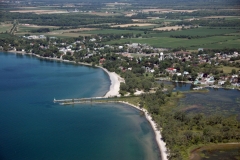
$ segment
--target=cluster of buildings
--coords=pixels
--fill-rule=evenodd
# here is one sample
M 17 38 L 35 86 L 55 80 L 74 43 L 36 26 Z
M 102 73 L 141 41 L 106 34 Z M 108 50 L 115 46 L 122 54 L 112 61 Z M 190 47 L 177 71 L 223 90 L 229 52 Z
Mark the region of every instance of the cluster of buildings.
M 43 49 L 48 49 L 50 45 L 55 46 L 61 54 L 61 59 L 63 55 L 69 55 L 73 56 L 74 53 L 85 49 L 83 57 L 81 58 L 85 59 L 100 53 L 105 53 L 105 51 L 110 49 L 112 53 L 113 52 L 117 54 L 121 54 L 123 57 L 128 57 L 131 61 L 136 53 L 142 55 L 137 59 L 141 59 L 142 56 L 150 60 L 154 58 L 158 60 L 158 63 L 144 66 L 142 68 L 146 71 L 144 72 L 154 73 L 159 66 L 158 64 L 162 63 L 165 59 L 177 59 L 183 62 L 188 61 L 192 61 L 193 56 L 190 52 L 182 51 L 178 51 L 171 53 L 165 53 L 169 50 L 162 48 L 154 48 L 146 44 L 133 43 L 117 46 L 119 45 L 99 45 L 97 40 L 100 37 L 88 37 L 90 38 L 80 40 L 76 40 L 75 42 L 68 43 L 64 42 L 58 43 L 51 37 L 51 42 L 48 43 L 49 46 L 38 45 Z M 207 75 L 203 73 L 198 73 L 197 77 L 193 83 L 196 84 L 211 85 L 215 84 L 222 85 L 229 81 L 232 85 L 240 86 L 239 78 L 238 75 L 240 74 L 238 70 L 235 75 L 229 75 L 225 77 L 221 77 L 216 81 L 215 75 Z M 226 61 L 230 62 L 230 58 L 235 58 L 240 56 L 237 51 L 230 54 L 222 53 L 215 53 L 212 57 L 207 54 L 203 54 L 203 49 L 200 47 L 198 56 L 194 55 L 197 60 L 197 64 L 206 63 L 212 64 L 210 63 L 214 62 L 217 66 L 219 61 Z M 191 78 L 190 72 L 186 71 L 181 72 L 172 66 L 172 67 L 164 69 L 170 75 L 174 75 L 178 77 L 185 77 L 185 80 Z M 24 38 L 29 39 L 46 39 L 46 36 L 42 35 L 31 35 L 29 36 L 23 36 Z M 103 58 L 99 60 L 99 64 L 103 64 L 106 60 Z M 131 66 L 128 67 L 121 70 L 132 70 Z M 88 43 L 92 44 L 88 46 Z M 135 50 L 137 52 L 131 52 Z
M 29 36 L 23 36 L 23 38 L 30 39 L 46 39 L 46 36 L 44 35 L 31 35 Z

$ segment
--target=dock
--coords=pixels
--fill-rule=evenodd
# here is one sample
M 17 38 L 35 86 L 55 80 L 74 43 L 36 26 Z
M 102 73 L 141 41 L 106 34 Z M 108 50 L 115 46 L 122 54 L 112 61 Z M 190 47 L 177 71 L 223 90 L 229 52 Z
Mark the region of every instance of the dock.
M 204 88 L 202 87 L 197 87 L 193 88 L 193 90 L 199 90 Z
M 66 99 L 56 99 L 54 98 L 53 102 L 56 103 L 60 103 L 62 105 L 67 104 L 82 103 L 90 102 L 100 100 L 108 99 L 108 97 L 91 97 L 89 98 L 80 98 Z

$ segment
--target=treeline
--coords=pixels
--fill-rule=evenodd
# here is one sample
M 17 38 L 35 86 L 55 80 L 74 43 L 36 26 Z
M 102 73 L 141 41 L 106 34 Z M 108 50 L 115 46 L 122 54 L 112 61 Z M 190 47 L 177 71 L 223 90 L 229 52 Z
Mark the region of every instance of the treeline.
M 194 39 L 203 38 L 212 36 L 216 36 L 217 35 L 213 35 L 199 36 L 200 35 L 195 36 L 183 35 L 170 35 L 171 38 L 181 38 Z
M 0 21 L 9 21 L 17 19 L 19 20 L 19 23 L 24 23 L 40 25 L 59 26 L 73 26 L 86 25 L 93 24 L 110 23 L 114 23 L 115 25 L 116 21 L 118 24 L 131 23 L 132 21 L 130 18 L 122 16 L 112 16 L 104 17 L 95 15 L 81 14 L 75 14 L 77 13 L 69 14 L 45 14 L 39 15 L 31 13 L 18 13 L 4 12 L 0 12 L 1 16 L 1 17 Z
M 125 38 L 133 38 L 136 36 L 132 33 L 127 33 L 123 34 L 99 34 L 97 35 L 102 37 L 102 42 L 106 42 L 118 39 L 121 39 L 122 37 Z
M 31 30 L 32 33 L 43 33 L 50 32 L 50 29 L 48 28 L 38 28 L 40 29 Z

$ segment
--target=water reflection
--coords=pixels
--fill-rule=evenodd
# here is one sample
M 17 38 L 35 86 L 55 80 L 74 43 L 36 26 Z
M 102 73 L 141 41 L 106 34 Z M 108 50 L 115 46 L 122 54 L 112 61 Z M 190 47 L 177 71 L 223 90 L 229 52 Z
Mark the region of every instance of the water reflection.
M 161 84 L 162 83 L 164 83 L 166 85 L 172 85 L 174 87 L 173 91 L 186 91 L 193 90 L 194 86 L 195 87 L 193 84 L 187 83 L 175 82 L 165 81 L 156 81 Z

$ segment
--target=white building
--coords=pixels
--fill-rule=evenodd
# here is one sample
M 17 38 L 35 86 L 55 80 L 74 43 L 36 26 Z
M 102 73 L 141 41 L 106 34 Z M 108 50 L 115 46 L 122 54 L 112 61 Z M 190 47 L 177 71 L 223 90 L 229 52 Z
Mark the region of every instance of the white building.
M 159 57 L 159 61 L 160 61 L 164 60 L 164 56 L 163 52 L 161 52 Z

